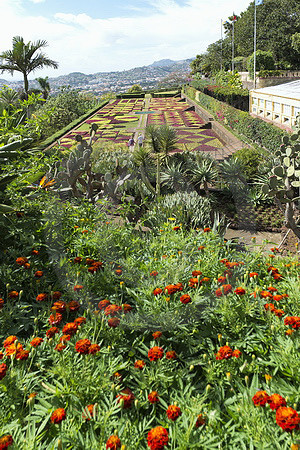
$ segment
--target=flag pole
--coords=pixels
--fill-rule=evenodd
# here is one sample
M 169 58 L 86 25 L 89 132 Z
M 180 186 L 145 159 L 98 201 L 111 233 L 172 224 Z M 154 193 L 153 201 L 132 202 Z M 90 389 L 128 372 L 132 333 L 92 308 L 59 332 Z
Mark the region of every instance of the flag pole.
M 233 20 L 232 23 L 232 72 L 234 72 L 234 26 L 235 20 Z
M 253 67 L 254 73 L 254 90 L 256 87 L 256 0 L 254 0 L 254 63 Z
M 223 21 L 221 18 L 221 70 L 223 70 L 223 34 L 222 30 L 223 28 Z

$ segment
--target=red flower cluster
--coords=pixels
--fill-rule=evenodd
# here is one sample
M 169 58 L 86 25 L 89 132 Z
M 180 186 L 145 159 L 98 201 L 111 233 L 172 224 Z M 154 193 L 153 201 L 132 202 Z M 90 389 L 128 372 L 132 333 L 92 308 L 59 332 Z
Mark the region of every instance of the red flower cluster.
M 234 357 L 239 358 L 241 355 L 242 354 L 240 350 L 237 349 L 233 351 L 228 345 L 224 345 L 226 346 L 221 346 L 216 355 L 216 360 L 219 360 L 228 359 L 232 357 Z
M 157 340 L 162 336 L 162 332 L 158 331 L 157 331 L 153 333 L 152 336 L 155 340 Z
M 148 353 L 148 357 L 150 360 L 151 361 L 156 361 L 162 358 L 164 353 L 163 347 L 155 346 L 150 349 L 149 349 Z
M 292 325 L 290 326 L 294 329 L 300 329 L 300 317 L 298 316 L 289 316 L 284 319 L 284 325 Z
M 148 397 L 148 401 L 152 404 L 158 403 L 159 401 L 159 396 L 157 391 L 153 391 L 149 393 Z
M 185 294 L 180 297 L 180 302 L 184 304 L 187 304 L 191 302 L 191 297 L 187 294 Z
M 88 354 L 90 349 L 91 343 L 89 339 L 82 339 L 78 341 L 77 341 L 75 345 L 75 349 L 78 353 L 83 354 Z
M 33 339 L 32 340 L 30 343 L 31 346 L 33 347 L 37 347 L 43 342 L 43 338 L 37 337 Z
M 4 450 L 8 448 L 9 446 L 13 445 L 13 439 L 11 435 L 5 435 L 0 438 L 0 450 Z
M 136 362 L 135 360 L 134 367 L 135 368 L 141 370 L 145 367 L 146 363 L 142 360 L 137 360 Z
M 173 350 L 169 350 L 171 351 L 167 351 L 166 354 L 166 359 L 171 360 L 177 359 L 177 355 L 175 351 Z
M 246 293 L 245 289 L 241 287 L 237 287 L 234 292 L 238 295 L 244 295 Z
M 169 405 L 166 412 L 167 416 L 169 420 L 175 421 L 179 418 L 178 417 L 182 415 L 181 408 L 176 405 Z
M 5 377 L 7 370 L 7 365 L 5 363 L 1 363 L 3 364 L 0 364 L 0 380 L 1 380 Z
M 183 286 L 182 283 L 178 283 L 176 284 L 172 284 L 165 287 L 164 290 L 168 295 L 171 295 L 179 291 L 181 291 L 183 290 Z
M 130 408 L 132 405 L 133 400 L 134 402 L 135 397 L 133 393 L 129 388 L 126 388 L 121 391 L 121 394 L 117 395 L 117 403 L 119 403 L 123 404 L 123 408 L 126 409 Z
M 267 403 L 269 399 L 269 396 L 266 391 L 262 390 L 258 391 L 257 391 L 255 395 L 252 398 L 252 400 L 255 406 L 265 406 Z
M 232 292 L 232 286 L 229 284 L 225 284 L 220 287 L 222 288 L 218 288 L 215 293 L 215 294 L 217 297 L 221 297 L 222 295 L 226 295 Z
M 52 414 L 50 419 L 52 423 L 56 424 L 60 424 L 62 421 L 66 419 L 66 415 L 65 410 L 64 408 L 57 408 Z
M 108 439 L 106 443 L 106 449 L 116 450 L 120 448 L 121 448 L 121 441 L 117 435 L 111 435 Z
M 160 288 L 155 288 L 153 292 L 153 295 L 157 296 L 158 295 L 159 295 L 164 291 Z
M 296 410 L 290 407 L 289 407 L 282 406 L 277 409 L 276 414 L 276 422 L 284 431 L 291 432 L 296 429 L 299 429 L 300 421 L 300 417 Z
M 267 272 L 271 272 L 271 274 L 274 280 L 275 280 L 279 281 L 284 277 L 280 274 L 278 269 L 272 266 L 269 266 L 267 270 L 269 271 Z
M 149 431 L 148 433 L 147 440 L 148 447 L 150 447 L 150 450 L 163 450 L 164 447 L 168 445 L 168 432 L 165 428 L 161 426 L 157 426 Z
M 206 423 L 206 418 L 202 415 L 204 414 L 199 414 L 196 421 L 195 426 L 195 428 L 198 428 Z

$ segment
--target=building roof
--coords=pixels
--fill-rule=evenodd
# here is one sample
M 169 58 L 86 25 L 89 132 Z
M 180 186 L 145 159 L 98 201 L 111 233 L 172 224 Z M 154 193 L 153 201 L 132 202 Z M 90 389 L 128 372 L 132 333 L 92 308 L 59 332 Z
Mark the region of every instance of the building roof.
M 285 83 L 279 85 L 266 87 L 257 89 L 252 89 L 251 91 L 253 95 L 254 91 L 255 93 L 260 94 L 260 93 L 270 95 L 283 97 L 291 99 L 300 100 L 300 80 L 296 80 L 291 82 Z

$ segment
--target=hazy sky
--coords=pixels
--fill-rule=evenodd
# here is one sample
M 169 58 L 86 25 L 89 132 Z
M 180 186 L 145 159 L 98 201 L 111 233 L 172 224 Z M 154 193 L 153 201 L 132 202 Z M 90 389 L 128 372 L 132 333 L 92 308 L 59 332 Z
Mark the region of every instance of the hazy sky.
M 26 42 L 41 39 L 47 40 L 49 45 L 45 50 L 46 55 L 59 63 L 59 69 L 47 69 L 34 72 L 30 77 L 45 76 L 57 76 L 76 71 L 88 74 L 98 72 L 117 71 L 150 64 L 155 61 L 166 58 L 177 60 L 193 57 L 205 51 L 208 45 L 221 38 L 221 19 L 225 20 L 233 13 L 238 14 L 246 9 L 251 2 L 247 0 L 79 0 L 0 0 L 1 12 L 0 43 L 0 52 L 10 49 L 13 36 L 22 36 Z M 11 79 L 9 73 L 0 74 L 0 78 Z M 16 73 L 13 79 L 22 79 Z

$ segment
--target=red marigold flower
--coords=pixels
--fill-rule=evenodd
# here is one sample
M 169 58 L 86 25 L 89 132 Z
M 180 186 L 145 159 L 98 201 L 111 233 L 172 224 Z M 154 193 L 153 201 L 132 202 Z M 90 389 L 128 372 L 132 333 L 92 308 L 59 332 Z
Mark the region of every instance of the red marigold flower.
M 278 302 L 282 300 L 283 296 L 284 295 L 275 294 L 277 295 L 273 295 L 273 300 Z
M 141 370 L 145 367 L 146 363 L 142 360 L 136 360 L 134 364 L 134 368 Z
M 203 414 L 199 414 L 197 417 L 197 419 L 195 424 L 195 428 L 198 428 L 206 423 L 206 419 Z
M 17 339 L 17 338 L 18 337 L 13 335 L 8 337 L 4 340 L 3 345 L 4 349 L 5 348 L 9 346 L 14 343 Z
M 182 415 L 181 408 L 175 405 L 169 405 L 167 410 L 166 413 L 169 420 L 175 421 L 179 418 L 178 417 Z
M 48 338 L 52 338 L 55 334 L 59 332 L 59 329 L 56 327 L 52 327 L 46 331 L 46 335 Z
M 232 352 L 232 357 L 240 358 L 239 357 L 243 354 L 242 353 L 240 350 L 236 349 Z
M 4 355 L 1 351 L 0 354 L 0 360 L 3 359 Z
M 255 406 L 265 406 L 268 401 L 269 397 L 269 395 L 263 390 L 259 390 L 261 391 L 257 391 L 256 393 L 252 398 L 253 402 Z
M 29 356 L 29 351 L 21 349 L 22 350 L 17 350 L 16 355 L 16 359 L 21 360 L 27 360 Z
M 277 410 L 279 407 L 286 406 L 286 401 L 283 397 L 278 394 L 274 393 L 276 394 L 272 394 L 268 399 L 267 403 L 269 403 L 271 409 L 273 410 Z
M 98 353 L 101 349 L 99 345 L 97 344 L 91 344 L 91 346 L 89 348 L 89 354 L 94 354 Z
M 41 278 L 43 275 L 44 274 L 43 271 L 36 271 L 34 275 L 36 278 Z
M 107 306 L 111 304 L 109 300 L 105 299 L 103 300 L 102 300 L 98 303 L 98 307 L 101 311 L 102 310 L 106 309 Z
M 86 263 L 87 265 L 91 265 L 96 261 L 94 259 L 90 258 L 86 258 Z
M 292 328 L 296 329 L 300 328 L 300 317 L 296 316 L 289 316 L 284 319 L 284 324 L 287 325 L 291 325 L 292 327 Z
M 61 296 L 62 295 L 60 291 L 56 291 L 51 293 L 53 294 L 51 295 L 53 300 L 59 300 Z
M 300 420 L 300 418 L 297 412 L 297 411 L 290 407 L 288 407 L 282 406 L 277 409 L 276 414 L 276 422 L 282 429 L 282 430 L 290 432 L 294 430 L 299 428 Z
M 281 281 L 280 280 L 284 277 L 282 275 L 278 273 L 274 273 L 274 275 L 272 272 L 272 275 L 274 279 L 275 280 Z
M 53 311 L 55 311 L 61 313 L 63 313 L 66 309 L 66 303 L 63 301 L 60 300 L 55 302 L 54 303 L 51 309 Z
M 54 349 L 55 350 L 60 352 L 66 348 L 66 345 L 65 345 L 61 342 L 57 344 Z
M 60 342 L 63 343 L 63 344 L 71 339 L 71 335 L 69 334 L 65 334 L 60 337 Z
M 120 269 L 116 269 L 115 272 L 116 275 L 120 276 L 122 274 L 122 270 Z
M 39 254 L 39 251 L 35 249 L 32 249 L 32 250 L 31 254 L 35 256 Z
M 122 311 L 123 309 L 124 314 L 130 313 L 129 312 L 133 309 L 131 305 L 127 304 L 123 304 L 121 307 Z
M 123 404 L 123 408 L 126 409 L 130 408 L 132 405 L 133 400 L 134 402 L 135 397 L 133 393 L 129 388 L 124 388 L 118 396 L 117 394 L 117 403 L 119 403 Z
M 150 348 L 148 352 L 148 357 L 150 360 L 151 361 L 156 361 L 162 358 L 163 356 L 164 351 L 162 347 L 157 346 L 153 346 L 155 347 Z
M 206 246 L 202 245 L 201 244 L 198 248 L 198 250 L 204 250 Z
M 117 435 L 111 435 L 107 441 L 106 444 L 106 449 L 116 450 L 120 448 L 121 448 L 121 441 Z
M 75 334 L 78 328 L 78 325 L 74 322 L 70 322 L 65 325 L 62 330 L 63 334 L 68 334 L 72 336 Z
M 147 437 L 147 443 L 149 448 L 150 446 L 150 450 L 163 450 L 164 447 L 168 445 L 168 432 L 165 428 L 161 426 L 157 426 L 149 431 Z
M 0 364 L 0 380 L 2 380 L 5 376 L 8 368 L 6 364 L 5 363 L 1 363 L 3 364 Z
M 36 302 L 37 301 L 39 302 L 44 301 L 48 299 L 48 295 L 45 293 L 40 293 L 42 294 L 38 294 L 36 298 Z
M 202 273 L 200 270 L 194 270 L 192 273 L 193 277 L 197 277 L 203 274 Z
M 28 260 L 26 257 L 19 257 L 16 259 L 16 263 L 20 266 L 24 266 L 25 264 L 26 262 L 27 264 Z
M 57 424 L 61 423 L 62 421 L 66 419 L 66 415 L 65 410 L 64 408 L 57 408 L 52 414 L 50 419 L 52 423 Z
M 210 278 L 208 277 L 204 277 L 200 280 L 202 284 L 204 282 L 209 282 L 210 280 Z
M 164 289 L 164 291 L 168 293 L 168 295 L 171 295 L 177 292 L 182 290 L 183 288 L 182 283 L 179 283 L 175 284 L 167 285 Z
M 256 272 L 251 272 L 249 275 L 250 278 L 257 277 L 258 277 L 258 273 Z
M 33 347 L 37 347 L 43 342 L 43 338 L 37 337 L 33 339 L 32 340 L 30 343 L 31 346 Z
M 162 332 L 158 331 L 157 331 L 153 333 L 152 336 L 155 340 L 157 340 L 162 336 Z
M 211 230 L 211 228 L 207 227 L 203 229 L 203 232 L 207 233 L 205 232 L 210 232 Z
M 218 282 L 221 284 L 224 284 L 226 281 L 226 277 L 225 276 L 221 276 L 218 278 Z
M 160 288 L 156 288 L 155 290 L 154 288 L 153 294 L 156 296 L 162 293 L 164 291 Z
M 189 287 L 196 288 L 199 286 L 201 286 L 202 282 L 201 284 L 201 280 L 197 279 L 199 278 L 194 277 L 192 278 L 190 278 L 189 283 Z
M 116 317 L 113 317 L 109 319 L 108 322 L 109 327 L 113 328 L 117 328 L 118 327 L 120 323 L 120 319 Z
M 4 299 L 2 298 L 0 298 L 0 309 L 2 309 L 4 305 Z
M 148 401 L 152 404 L 158 403 L 159 401 L 159 396 L 157 391 L 153 391 L 148 394 Z
M 77 341 L 75 345 L 75 349 L 78 353 L 83 354 L 87 354 L 89 353 L 89 349 L 91 345 L 91 343 L 89 339 L 82 339 L 78 341 Z
M 8 293 L 8 297 L 11 298 L 17 298 L 19 296 L 19 292 L 15 291 L 12 291 Z
M 77 301 L 73 300 L 73 301 L 68 302 L 66 306 L 70 311 L 75 311 L 79 310 L 80 306 L 80 305 Z
M 179 226 L 174 226 L 173 229 L 173 231 L 177 231 L 181 229 L 181 227 Z
M 150 276 L 156 277 L 158 274 L 158 272 L 156 271 L 151 271 L 150 274 Z
M 275 308 L 275 307 L 273 303 L 268 303 L 264 305 L 265 310 L 268 311 L 268 310 L 273 312 Z
M 225 284 L 221 287 L 223 288 L 224 295 L 226 295 L 232 292 L 232 286 L 229 284 Z
M 79 317 L 74 320 L 74 321 L 77 325 L 81 325 L 86 323 L 86 318 L 84 317 Z
M 113 304 L 112 305 L 108 305 L 105 309 L 104 313 L 106 316 L 110 316 L 113 317 L 117 315 L 117 314 L 121 312 L 122 308 L 123 307 Z
M 73 259 L 74 264 L 75 263 L 81 263 L 82 261 L 82 257 L 78 257 L 80 256 L 76 257 Z
M 260 292 L 260 296 L 263 298 L 273 298 L 273 295 L 268 291 L 264 290 Z
M 238 295 L 244 295 L 246 292 L 247 291 L 243 288 L 241 287 L 237 287 L 239 288 L 236 288 L 234 292 Z
M 50 325 L 54 325 L 59 324 L 62 320 L 62 314 L 61 314 L 57 312 L 53 313 L 55 314 L 51 314 L 48 320 L 50 324 Z
M 4 450 L 8 448 L 9 446 L 13 445 L 13 439 L 11 435 L 5 435 L 0 438 L 0 450 Z
M 276 292 L 277 290 L 278 289 L 272 286 L 269 286 L 267 289 L 271 292 Z
M 180 297 L 180 301 L 184 304 L 190 303 L 191 301 L 191 297 L 187 294 L 185 294 Z
M 83 420 L 85 420 L 89 421 L 94 418 L 94 404 L 90 404 L 84 408 L 84 411 L 82 415 Z M 95 412 L 96 414 L 96 411 Z
M 219 360 L 228 359 L 232 357 L 233 353 L 232 348 L 226 345 L 221 347 L 220 347 L 216 355 L 216 360 Z
M 274 313 L 277 317 L 281 318 L 285 313 L 282 309 L 277 309 L 275 308 L 273 312 L 274 312 Z
M 175 351 L 173 350 L 169 350 L 171 351 L 167 351 L 166 354 L 166 359 L 170 360 L 177 359 L 177 355 Z
M 77 291 L 79 291 L 83 289 L 83 285 L 75 285 L 73 289 L 74 289 L 75 293 Z
M 26 269 L 29 269 L 31 267 L 30 264 L 31 263 L 25 263 L 23 267 Z
M 22 344 L 16 341 L 16 342 L 12 343 L 14 344 L 8 345 L 5 349 L 7 357 L 8 356 L 16 354 L 18 352 L 23 350 L 23 348 Z

